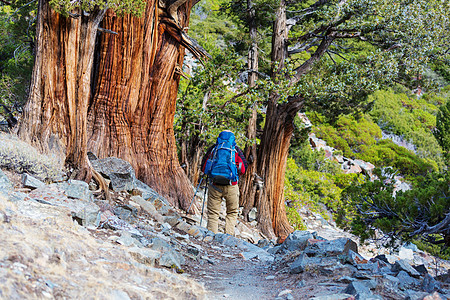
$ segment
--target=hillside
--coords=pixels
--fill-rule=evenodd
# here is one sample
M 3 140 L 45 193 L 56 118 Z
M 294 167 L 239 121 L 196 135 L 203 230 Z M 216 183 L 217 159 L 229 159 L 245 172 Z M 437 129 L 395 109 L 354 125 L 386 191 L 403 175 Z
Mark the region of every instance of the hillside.
M 8 299 L 75 299 L 82 298 L 105 299 L 290 299 L 335 299 L 353 299 L 351 295 L 364 299 L 370 295 L 379 299 L 424 299 L 432 293 L 435 299 L 448 297 L 450 262 L 434 258 L 417 249 L 404 246 L 398 252 L 373 244 L 359 245 L 356 238 L 336 228 L 333 222 L 327 222 L 318 215 L 303 208 L 302 215 L 307 225 L 307 230 L 294 232 L 283 244 L 277 245 L 266 239 L 250 224 L 240 218 L 236 237 L 219 233 L 215 235 L 198 225 L 202 195 L 196 201 L 195 215 L 187 215 L 170 207 L 164 199 L 134 178 L 132 170 L 125 168 L 127 163 L 115 158 L 93 161 L 93 165 L 108 174 L 113 188 L 110 201 L 105 201 L 104 196 L 95 193 L 94 186 L 61 177 L 51 180 L 46 171 L 33 173 L 30 163 L 35 167 L 49 160 L 46 156 L 37 155 L 29 156 L 31 147 L 10 136 L 1 135 L 1 144 L 18 152 L 12 156 L 1 150 L 4 171 L 0 173 L 0 199 L 2 252 L 1 269 L 3 280 L 0 285 L 1 296 Z M 134 186 L 129 193 L 123 189 L 127 184 Z M 19 171 L 10 167 L 29 165 Z

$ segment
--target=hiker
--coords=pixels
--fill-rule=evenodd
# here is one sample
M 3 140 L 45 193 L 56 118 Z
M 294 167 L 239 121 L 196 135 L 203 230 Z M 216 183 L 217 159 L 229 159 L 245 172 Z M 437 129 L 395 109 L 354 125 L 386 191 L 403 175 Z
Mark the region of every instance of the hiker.
M 229 234 L 234 236 L 234 232 L 238 214 L 239 204 L 239 189 L 238 185 L 239 175 L 244 174 L 247 168 L 247 162 L 241 149 L 236 145 L 234 133 L 226 129 L 220 133 L 215 144 L 208 149 L 202 161 L 202 170 L 210 179 L 208 190 L 207 215 L 208 216 L 207 229 L 215 233 L 218 233 L 218 223 L 221 206 L 222 198 L 226 199 L 226 214 L 225 233 Z

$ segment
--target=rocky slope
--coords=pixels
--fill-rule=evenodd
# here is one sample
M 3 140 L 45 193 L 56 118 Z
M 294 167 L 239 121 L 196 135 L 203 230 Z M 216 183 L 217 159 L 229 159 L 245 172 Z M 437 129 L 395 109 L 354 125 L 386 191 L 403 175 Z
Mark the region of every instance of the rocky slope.
M 128 163 L 117 158 L 93 159 L 94 168 L 108 178 L 112 187 L 111 200 L 107 202 L 102 194 L 95 193 L 96 187 L 82 182 L 66 179 L 52 168 L 36 168 L 41 158 L 31 163 L 29 156 L 23 155 L 24 147 L 9 148 L 17 152 L 7 154 L 0 146 L 0 163 L 7 157 L 13 157 L 0 173 L 0 238 L 3 243 L 0 249 L 0 298 L 11 299 L 199 299 L 445 299 L 450 296 L 449 262 L 434 258 L 409 245 L 396 250 L 386 249 L 374 244 L 359 245 L 356 238 L 340 230 L 314 213 L 303 211 L 308 230 L 293 232 L 281 246 L 265 239 L 251 224 L 240 219 L 235 237 L 219 233 L 215 235 L 199 225 L 203 196 L 198 197 L 193 205 L 195 214 L 188 215 L 171 207 L 167 201 L 137 179 Z M 0 136 L 0 145 L 21 143 L 8 137 Z M 52 170 L 51 177 L 46 170 Z

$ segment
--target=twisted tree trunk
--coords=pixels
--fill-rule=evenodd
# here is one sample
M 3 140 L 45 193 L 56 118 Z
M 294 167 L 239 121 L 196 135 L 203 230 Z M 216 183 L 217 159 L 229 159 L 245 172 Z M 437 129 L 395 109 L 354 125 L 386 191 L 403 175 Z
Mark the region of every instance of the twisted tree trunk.
M 198 57 L 205 55 L 184 32 L 194 0 L 163 1 L 148 0 L 144 17 L 139 18 L 128 15 L 120 17 L 109 11 L 101 27 L 120 33 L 118 35 L 102 34 L 95 47 L 97 27 L 105 12 L 97 11 L 81 15 L 80 19 L 65 18 L 51 9 L 48 0 L 40 0 L 39 5 L 36 60 L 32 78 L 31 92 L 20 129 L 21 136 L 37 143 L 50 150 L 56 145 L 65 150 L 67 165 L 74 169 L 77 178 L 89 181 L 91 175 L 86 153 L 91 150 L 99 157 L 116 156 L 129 161 L 135 169 L 138 177 L 166 197 L 175 205 L 187 208 L 193 192 L 188 179 L 178 162 L 173 129 L 173 124 L 180 69 L 184 54 L 184 47 L 189 48 Z M 96 58 L 94 63 L 94 48 L 96 53 Z
M 178 85 L 180 77 L 179 72 L 184 56 L 182 30 L 188 23 L 189 14 L 193 1 L 188 1 L 179 8 L 176 20 L 166 12 L 168 8 L 158 8 L 158 1 L 149 1 L 143 19 L 130 16 L 118 17 L 109 12 L 101 26 L 119 33 L 119 36 L 102 36 L 98 62 L 99 74 L 96 83 L 96 91 L 89 113 L 89 135 L 88 148 L 99 157 L 116 156 L 130 162 L 136 171 L 137 177 L 168 198 L 173 205 L 187 208 L 193 193 L 190 182 L 178 162 L 173 126 Z
M 91 96 L 91 77 L 97 28 L 105 13 L 105 10 L 94 10 L 89 15 L 81 14 L 77 19 L 64 17 L 52 10 L 47 0 L 41 0 L 38 5 L 37 40 L 35 61 L 29 98 L 24 110 L 24 115 L 19 130 L 19 136 L 39 146 L 44 150 L 65 149 L 67 165 L 75 178 L 90 180 L 91 174 L 87 159 L 87 124 L 86 119 L 89 100 Z

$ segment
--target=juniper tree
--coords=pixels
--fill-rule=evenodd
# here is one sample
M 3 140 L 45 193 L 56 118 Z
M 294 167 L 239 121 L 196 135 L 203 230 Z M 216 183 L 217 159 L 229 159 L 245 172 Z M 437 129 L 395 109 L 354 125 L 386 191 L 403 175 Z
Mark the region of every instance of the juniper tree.
M 22 136 L 47 148 L 65 148 L 66 164 L 70 169 L 73 177 L 89 181 L 92 172 L 86 155 L 89 150 L 99 157 L 116 156 L 129 161 L 135 169 L 138 177 L 164 195 L 176 206 L 187 205 L 192 195 L 188 180 L 178 162 L 173 129 L 176 96 L 185 46 L 197 56 L 202 56 L 185 32 L 191 8 L 197 2 L 193 0 L 161 1 L 151 0 L 130 1 L 57 1 L 39 0 L 37 35 L 37 49 L 30 94 L 20 130 Z
M 258 219 L 264 232 L 269 235 L 273 234 L 283 238 L 292 230 L 287 220 L 284 206 L 283 187 L 287 156 L 293 129 L 293 120 L 299 110 L 316 110 L 326 114 L 338 116 L 361 106 L 367 94 L 396 81 L 408 80 L 421 73 L 428 63 L 449 55 L 448 42 L 449 15 L 445 13 L 450 9 L 450 1 L 378 1 L 360 0 L 340 1 L 324 0 L 314 1 L 264 0 L 255 2 L 262 7 L 275 7 L 270 15 L 273 20 L 271 49 L 271 80 L 263 85 L 267 87 L 265 125 L 258 150 L 257 173 L 264 179 L 264 189 L 256 201 L 259 213 Z

